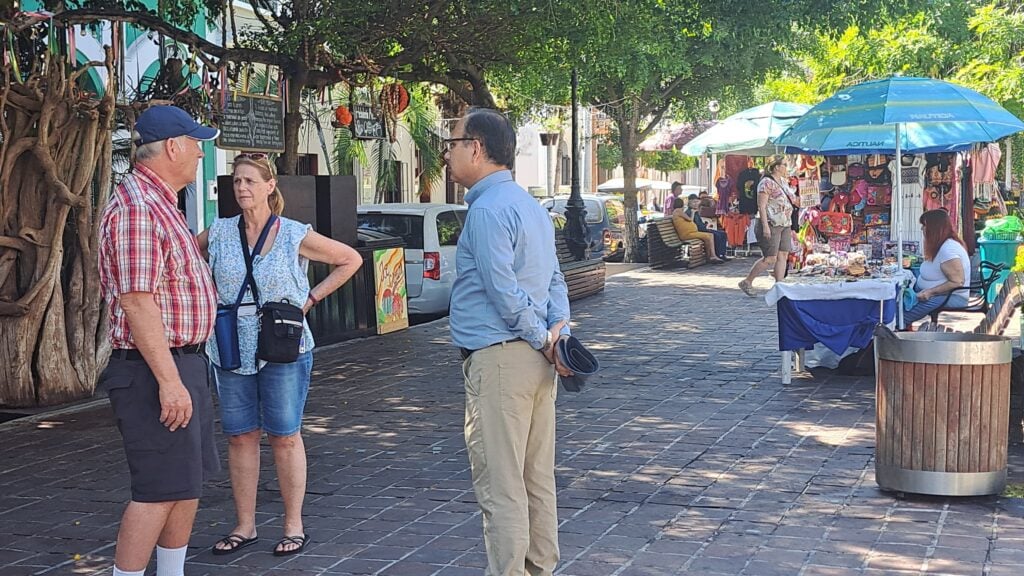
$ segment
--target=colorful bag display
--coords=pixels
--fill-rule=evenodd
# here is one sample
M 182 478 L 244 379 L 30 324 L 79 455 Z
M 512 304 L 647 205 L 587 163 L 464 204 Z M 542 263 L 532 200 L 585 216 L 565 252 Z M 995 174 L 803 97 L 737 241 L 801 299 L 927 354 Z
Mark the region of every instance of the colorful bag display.
M 828 236 L 849 235 L 853 228 L 853 218 L 850 214 L 839 212 L 822 212 L 815 224 L 816 229 L 821 233 Z
M 888 226 L 890 223 L 890 214 L 886 212 L 881 212 L 877 213 L 864 213 L 864 227 Z
M 880 185 L 876 186 L 868 186 L 866 198 L 867 198 L 867 206 L 887 206 L 891 204 L 891 186 L 887 185 Z
M 846 252 L 850 251 L 851 247 L 851 241 L 849 237 L 837 237 L 829 239 L 829 245 L 833 253 L 834 252 Z
M 837 157 L 829 160 L 829 181 L 835 186 L 841 186 L 847 183 L 847 169 L 845 161 L 845 157 Z
M 890 233 L 890 226 L 879 226 L 866 229 L 868 238 L 868 242 L 872 247 L 873 258 L 879 258 L 883 257 L 885 243 L 889 241 Z
M 880 154 L 873 154 L 868 159 L 867 173 L 865 178 L 869 183 L 878 184 L 891 184 L 891 174 L 889 168 L 889 156 Z

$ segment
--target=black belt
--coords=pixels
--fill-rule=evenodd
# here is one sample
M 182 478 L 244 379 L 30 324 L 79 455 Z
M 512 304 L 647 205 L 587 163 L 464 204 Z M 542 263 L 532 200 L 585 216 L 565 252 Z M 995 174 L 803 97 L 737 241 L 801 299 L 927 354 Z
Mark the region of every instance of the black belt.
M 475 352 L 487 348 L 494 346 L 520 341 L 522 341 L 522 338 L 515 338 L 499 342 L 489 345 L 483 348 L 471 350 L 466 348 L 459 348 L 460 353 L 463 360 L 467 359 L 471 355 Z
M 180 356 L 205 353 L 206 343 L 199 343 L 180 347 L 170 348 L 172 354 Z M 112 358 L 117 358 L 123 360 L 142 360 L 143 357 L 140 351 L 136 349 L 114 349 L 112 353 Z

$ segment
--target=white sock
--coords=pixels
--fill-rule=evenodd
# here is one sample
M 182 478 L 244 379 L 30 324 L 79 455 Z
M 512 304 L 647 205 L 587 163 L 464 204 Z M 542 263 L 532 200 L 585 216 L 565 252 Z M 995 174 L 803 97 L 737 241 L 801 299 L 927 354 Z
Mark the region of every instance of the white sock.
M 156 576 L 184 576 L 184 568 L 187 551 L 187 545 L 179 548 L 174 549 L 164 548 L 158 545 L 156 550 L 157 562 L 157 572 Z
M 144 576 L 145 570 L 137 571 L 127 571 L 121 570 L 114 565 L 113 572 L 113 576 Z

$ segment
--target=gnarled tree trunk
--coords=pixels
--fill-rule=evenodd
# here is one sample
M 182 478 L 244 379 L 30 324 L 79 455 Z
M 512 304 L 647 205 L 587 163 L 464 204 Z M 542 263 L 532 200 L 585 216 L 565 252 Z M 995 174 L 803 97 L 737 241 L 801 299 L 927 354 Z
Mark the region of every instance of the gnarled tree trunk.
M 0 121 L 3 132 L 0 147 L 0 405 L 20 407 L 57 404 L 92 395 L 99 370 L 108 356 L 97 268 L 97 229 L 99 212 L 105 204 L 110 190 L 115 86 L 114 59 L 108 50 L 105 64 L 108 81 L 103 98 L 89 98 L 76 85 L 84 69 L 74 72 L 67 70 L 64 56 L 48 52 L 23 82 L 18 82 L 10 69 L 0 77 Z

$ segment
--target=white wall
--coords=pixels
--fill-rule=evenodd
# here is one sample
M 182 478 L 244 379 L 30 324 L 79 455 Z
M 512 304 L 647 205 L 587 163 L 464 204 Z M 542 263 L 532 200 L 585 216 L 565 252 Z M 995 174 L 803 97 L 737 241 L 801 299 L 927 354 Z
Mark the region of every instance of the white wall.
M 518 184 L 527 190 L 538 187 L 546 190 L 547 184 L 547 178 L 545 173 L 547 166 L 547 147 L 542 145 L 540 140 L 541 126 L 536 124 L 527 124 L 520 127 L 517 131 L 517 146 L 515 162 L 515 179 Z M 547 195 L 546 192 L 540 192 L 540 195 Z

